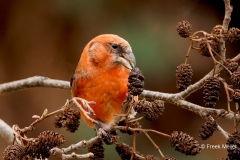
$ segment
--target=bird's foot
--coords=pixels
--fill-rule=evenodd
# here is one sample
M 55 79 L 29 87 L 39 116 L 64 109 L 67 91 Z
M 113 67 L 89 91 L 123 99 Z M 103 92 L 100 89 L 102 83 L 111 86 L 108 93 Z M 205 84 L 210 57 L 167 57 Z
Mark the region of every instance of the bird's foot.
M 136 113 L 133 107 L 133 105 L 135 101 L 134 97 L 131 95 L 127 94 L 126 100 L 122 103 L 122 107 L 120 113 L 114 116 L 120 117 L 120 120 L 118 121 L 121 121 L 135 118 L 135 117 L 137 113 L 137 111 Z
M 99 122 L 90 117 L 89 115 L 94 116 L 95 114 L 93 110 L 89 105 L 90 104 L 95 104 L 95 102 L 91 101 L 91 102 L 84 99 L 77 97 L 72 98 L 71 100 L 80 110 L 81 114 L 83 114 L 88 120 L 96 125 L 99 125 Z M 81 101 L 82 103 L 82 105 L 80 105 L 78 101 Z M 86 109 L 88 110 L 85 110 Z
M 105 144 L 110 145 L 116 142 L 120 137 L 115 130 L 109 131 L 106 130 L 102 128 L 98 128 L 97 130 L 97 134 L 102 137 L 102 138 L 105 143 Z
M 113 141 L 109 133 L 107 132 L 109 131 L 107 131 L 102 128 L 98 128 L 97 131 L 97 135 L 101 136 L 103 140 L 106 144 L 112 144 L 113 142 Z
M 83 107 L 86 109 L 87 109 L 88 113 L 87 111 L 87 114 L 92 115 L 94 116 L 95 114 L 93 110 L 90 106 L 89 104 L 91 104 L 95 105 L 97 103 L 93 101 L 88 101 L 82 98 L 76 97 L 72 98 L 74 99 L 81 102 Z

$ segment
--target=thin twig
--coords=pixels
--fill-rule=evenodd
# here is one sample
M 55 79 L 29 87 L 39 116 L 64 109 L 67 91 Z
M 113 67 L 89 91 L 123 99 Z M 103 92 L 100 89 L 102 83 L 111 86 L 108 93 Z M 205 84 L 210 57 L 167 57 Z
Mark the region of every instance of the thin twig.
M 136 128 L 132 128 L 127 126 L 114 126 L 114 129 L 131 130 L 129 131 L 138 132 L 152 132 L 168 138 L 170 138 L 170 135 L 160 132 L 155 130 L 149 129 Z
M 190 45 L 187 53 L 185 57 L 186 57 L 185 59 L 185 63 L 186 65 L 190 54 L 190 52 L 191 50 L 193 45 L 193 41 L 191 39 L 190 41 Z
M 131 159 L 129 160 L 133 160 L 134 156 L 134 155 L 136 152 L 136 132 L 133 132 L 133 152 L 131 156 Z
M 126 121 L 131 123 L 132 122 L 138 121 L 144 118 L 144 116 L 141 116 L 141 117 L 134 119 L 133 119 Z
M 236 115 L 237 113 L 236 113 L 232 111 L 231 111 L 230 104 L 231 99 L 229 94 L 228 89 L 229 88 L 228 85 L 224 80 L 225 79 L 219 78 L 223 84 L 224 86 L 227 98 L 227 100 L 228 112 L 231 112 L 234 114 L 234 118 L 233 122 L 234 124 L 234 129 L 235 133 L 237 130 L 237 119 Z M 237 112 L 237 110 L 235 111 Z
M 31 125 L 22 129 L 21 128 L 21 133 L 25 134 L 26 133 L 29 131 L 32 131 L 34 128 L 34 126 L 47 118 L 52 116 L 58 113 L 63 111 L 65 109 L 62 108 L 60 109 L 59 109 L 48 114 L 44 115 L 44 114 L 39 118 L 34 121 Z
M 144 132 L 143 132 L 150 141 L 154 146 L 157 150 L 162 158 L 164 160 L 165 157 L 158 146 L 156 144 L 147 133 L 145 130 Z
M 219 77 L 220 80 L 223 84 L 227 98 L 227 107 L 229 112 L 232 112 L 230 107 L 230 103 L 231 99 L 229 94 L 228 89 L 229 88 L 227 82 L 226 84 L 225 80 Z
M 216 70 L 216 64 L 219 63 L 215 58 L 213 55 L 211 46 L 210 45 L 206 37 L 206 43 L 210 54 L 212 59 L 213 59 L 214 65 L 212 74 L 213 78 Z M 205 36 L 206 36 L 206 35 L 205 34 Z
M 196 32 L 191 35 L 193 36 L 190 36 L 190 39 L 193 39 L 197 34 L 201 34 L 202 35 L 206 34 L 206 32 L 202 30 L 200 31 L 196 31 Z M 197 39 L 199 39 L 198 37 Z

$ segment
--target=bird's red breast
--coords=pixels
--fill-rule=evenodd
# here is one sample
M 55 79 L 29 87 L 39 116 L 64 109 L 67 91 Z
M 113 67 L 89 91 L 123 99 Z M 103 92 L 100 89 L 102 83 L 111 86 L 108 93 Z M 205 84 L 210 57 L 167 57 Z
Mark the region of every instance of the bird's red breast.
M 127 41 L 116 35 L 107 34 L 96 37 L 87 44 L 83 51 L 79 62 L 75 71 L 74 78 L 72 85 L 72 97 L 79 97 L 85 99 L 89 101 L 94 101 L 97 103 L 94 105 L 90 105 L 94 112 L 96 116 L 89 116 L 96 120 L 100 121 L 104 123 L 110 123 L 114 122 L 115 117 L 120 111 L 122 103 L 125 99 L 128 91 L 127 84 L 128 86 L 128 77 L 130 73 L 129 67 L 131 67 L 131 65 L 135 65 L 135 59 L 132 53 L 131 48 Z M 81 115 L 86 124 L 94 128 L 94 124 L 87 119 L 82 113 Z

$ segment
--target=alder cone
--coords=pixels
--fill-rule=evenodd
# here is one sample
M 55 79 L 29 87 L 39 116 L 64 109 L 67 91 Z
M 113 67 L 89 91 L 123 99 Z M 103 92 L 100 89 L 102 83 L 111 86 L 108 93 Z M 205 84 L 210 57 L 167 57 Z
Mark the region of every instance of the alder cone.
M 240 72 L 238 71 L 234 71 L 236 72 L 233 72 L 230 79 L 233 85 L 239 88 L 240 86 Z
M 227 41 L 233 43 L 233 42 L 237 42 L 240 38 L 240 30 L 237 28 L 233 27 L 229 29 L 228 32 L 228 36 Z
M 68 108 L 70 109 L 65 109 L 62 113 L 58 114 L 55 116 L 55 120 L 54 124 L 56 128 L 60 128 L 64 127 L 68 128 L 65 130 L 72 132 L 72 133 L 76 131 L 78 128 L 80 124 L 80 110 L 77 108 Z
M 216 103 L 219 99 L 220 93 L 219 95 L 220 85 L 220 80 L 218 78 L 214 77 L 212 77 L 208 78 L 205 82 L 203 92 L 203 96 L 205 107 L 214 108 L 216 104 Z
M 136 112 L 141 113 L 144 115 L 145 119 L 149 120 L 150 121 L 156 120 L 158 117 L 158 116 L 163 114 L 165 108 L 164 107 L 164 102 L 160 100 L 156 100 L 152 102 L 147 101 L 146 99 L 143 99 L 133 103 L 133 107 Z
M 124 143 L 118 143 L 117 145 L 116 143 L 116 148 L 115 148 L 117 152 L 121 158 L 123 160 L 128 160 L 129 159 L 130 160 L 133 150 L 132 147 L 131 147 L 128 145 Z
M 10 145 L 4 150 L 3 155 L 3 159 L 6 160 L 22 160 L 25 155 L 26 155 L 25 148 L 24 146 L 17 144 L 13 145 Z
M 178 33 L 181 37 L 186 38 L 190 36 L 192 32 L 192 26 L 188 21 L 184 20 L 185 21 L 180 21 L 177 26 L 176 25 L 177 31 Z
M 205 39 L 201 40 L 198 44 L 198 46 L 200 49 L 198 50 L 200 54 L 207 57 L 211 57 L 210 51 L 209 51 L 207 43 L 209 43 L 213 56 L 215 56 L 217 52 L 218 54 L 219 52 L 219 43 L 217 39 L 215 38 L 211 40 L 207 40 Z
M 225 72 L 228 77 L 231 77 L 231 74 L 229 72 L 230 70 L 232 74 L 233 72 L 237 71 L 238 67 L 239 67 L 238 62 L 233 61 L 230 59 L 226 59 L 224 63 L 223 62 L 224 66 L 228 69 L 227 71 L 224 67 Z
M 144 88 L 144 79 L 145 79 L 143 74 L 139 68 L 136 67 L 132 69 L 128 78 L 129 85 L 128 86 L 128 90 L 129 94 L 136 96 L 141 94 L 143 92 Z
M 232 133 L 229 137 L 229 139 L 228 139 L 226 144 L 230 147 L 227 148 L 228 154 L 228 158 L 229 156 L 230 160 L 238 160 L 240 156 L 240 134 L 239 132 L 236 132 Z
M 237 103 L 240 103 L 240 89 L 234 89 L 234 92 L 233 90 L 231 97 L 232 95 L 232 100 Z
M 192 74 L 193 76 L 193 71 L 190 65 L 191 64 L 182 64 L 178 66 L 176 70 L 176 82 L 177 88 L 179 91 L 183 91 L 191 84 Z
M 44 159 L 49 157 L 50 155 L 49 151 L 54 147 L 58 146 L 64 143 L 65 139 L 63 135 L 56 132 L 50 131 L 45 131 L 41 132 L 37 139 L 32 141 L 29 141 L 27 145 L 26 146 L 26 153 L 32 157 L 32 158 L 36 158 L 40 159 L 40 158 Z
M 88 159 L 90 160 L 104 160 L 104 154 L 105 148 L 103 146 L 103 141 L 100 139 L 98 139 L 92 146 L 88 147 L 88 151 L 93 153 L 95 155 L 92 157 Z
M 207 120 L 201 128 L 199 132 L 199 137 L 203 140 L 205 140 L 212 136 L 213 134 L 217 129 L 217 125 L 216 121 L 211 119 L 207 119 Z
M 186 155 L 195 155 L 201 152 L 201 148 L 199 143 L 197 142 L 199 141 L 194 140 L 194 138 L 187 134 L 180 131 L 178 134 L 178 131 L 174 131 L 171 135 L 170 139 L 169 139 L 171 147 L 172 147 L 176 148 L 174 149 Z

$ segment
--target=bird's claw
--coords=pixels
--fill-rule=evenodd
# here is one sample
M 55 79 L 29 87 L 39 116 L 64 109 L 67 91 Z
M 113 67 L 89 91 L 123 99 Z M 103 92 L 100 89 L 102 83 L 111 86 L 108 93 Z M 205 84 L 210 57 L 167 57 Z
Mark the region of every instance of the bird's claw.
M 109 136 L 107 132 L 107 131 L 102 128 L 99 128 L 97 132 L 97 135 L 102 136 L 104 137 Z
M 91 104 L 95 105 L 97 103 L 93 101 L 88 101 L 84 99 L 78 97 L 74 97 L 76 100 L 81 101 L 82 104 L 84 108 L 88 110 L 87 114 L 90 115 L 95 116 L 96 115 L 92 108 L 91 108 L 89 104 Z
M 112 144 L 113 141 L 110 135 L 107 131 L 102 128 L 98 128 L 97 133 L 98 135 L 102 137 L 104 142 L 107 144 Z
M 78 97 L 73 97 L 71 101 L 80 109 L 81 114 L 85 115 L 85 116 L 88 120 L 96 125 L 99 125 L 99 122 L 90 117 L 89 115 L 95 115 L 94 111 L 93 110 L 88 104 L 88 103 L 92 103 L 93 102 L 88 102 L 88 101 Z M 81 101 L 83 105 L 80 105 L 78 101 Z M 83 108 L 85 108 L 86 107 L 86 109 L 89 111 L 87 111 Z M 84 106 L 85 104 L 85 107 Z

